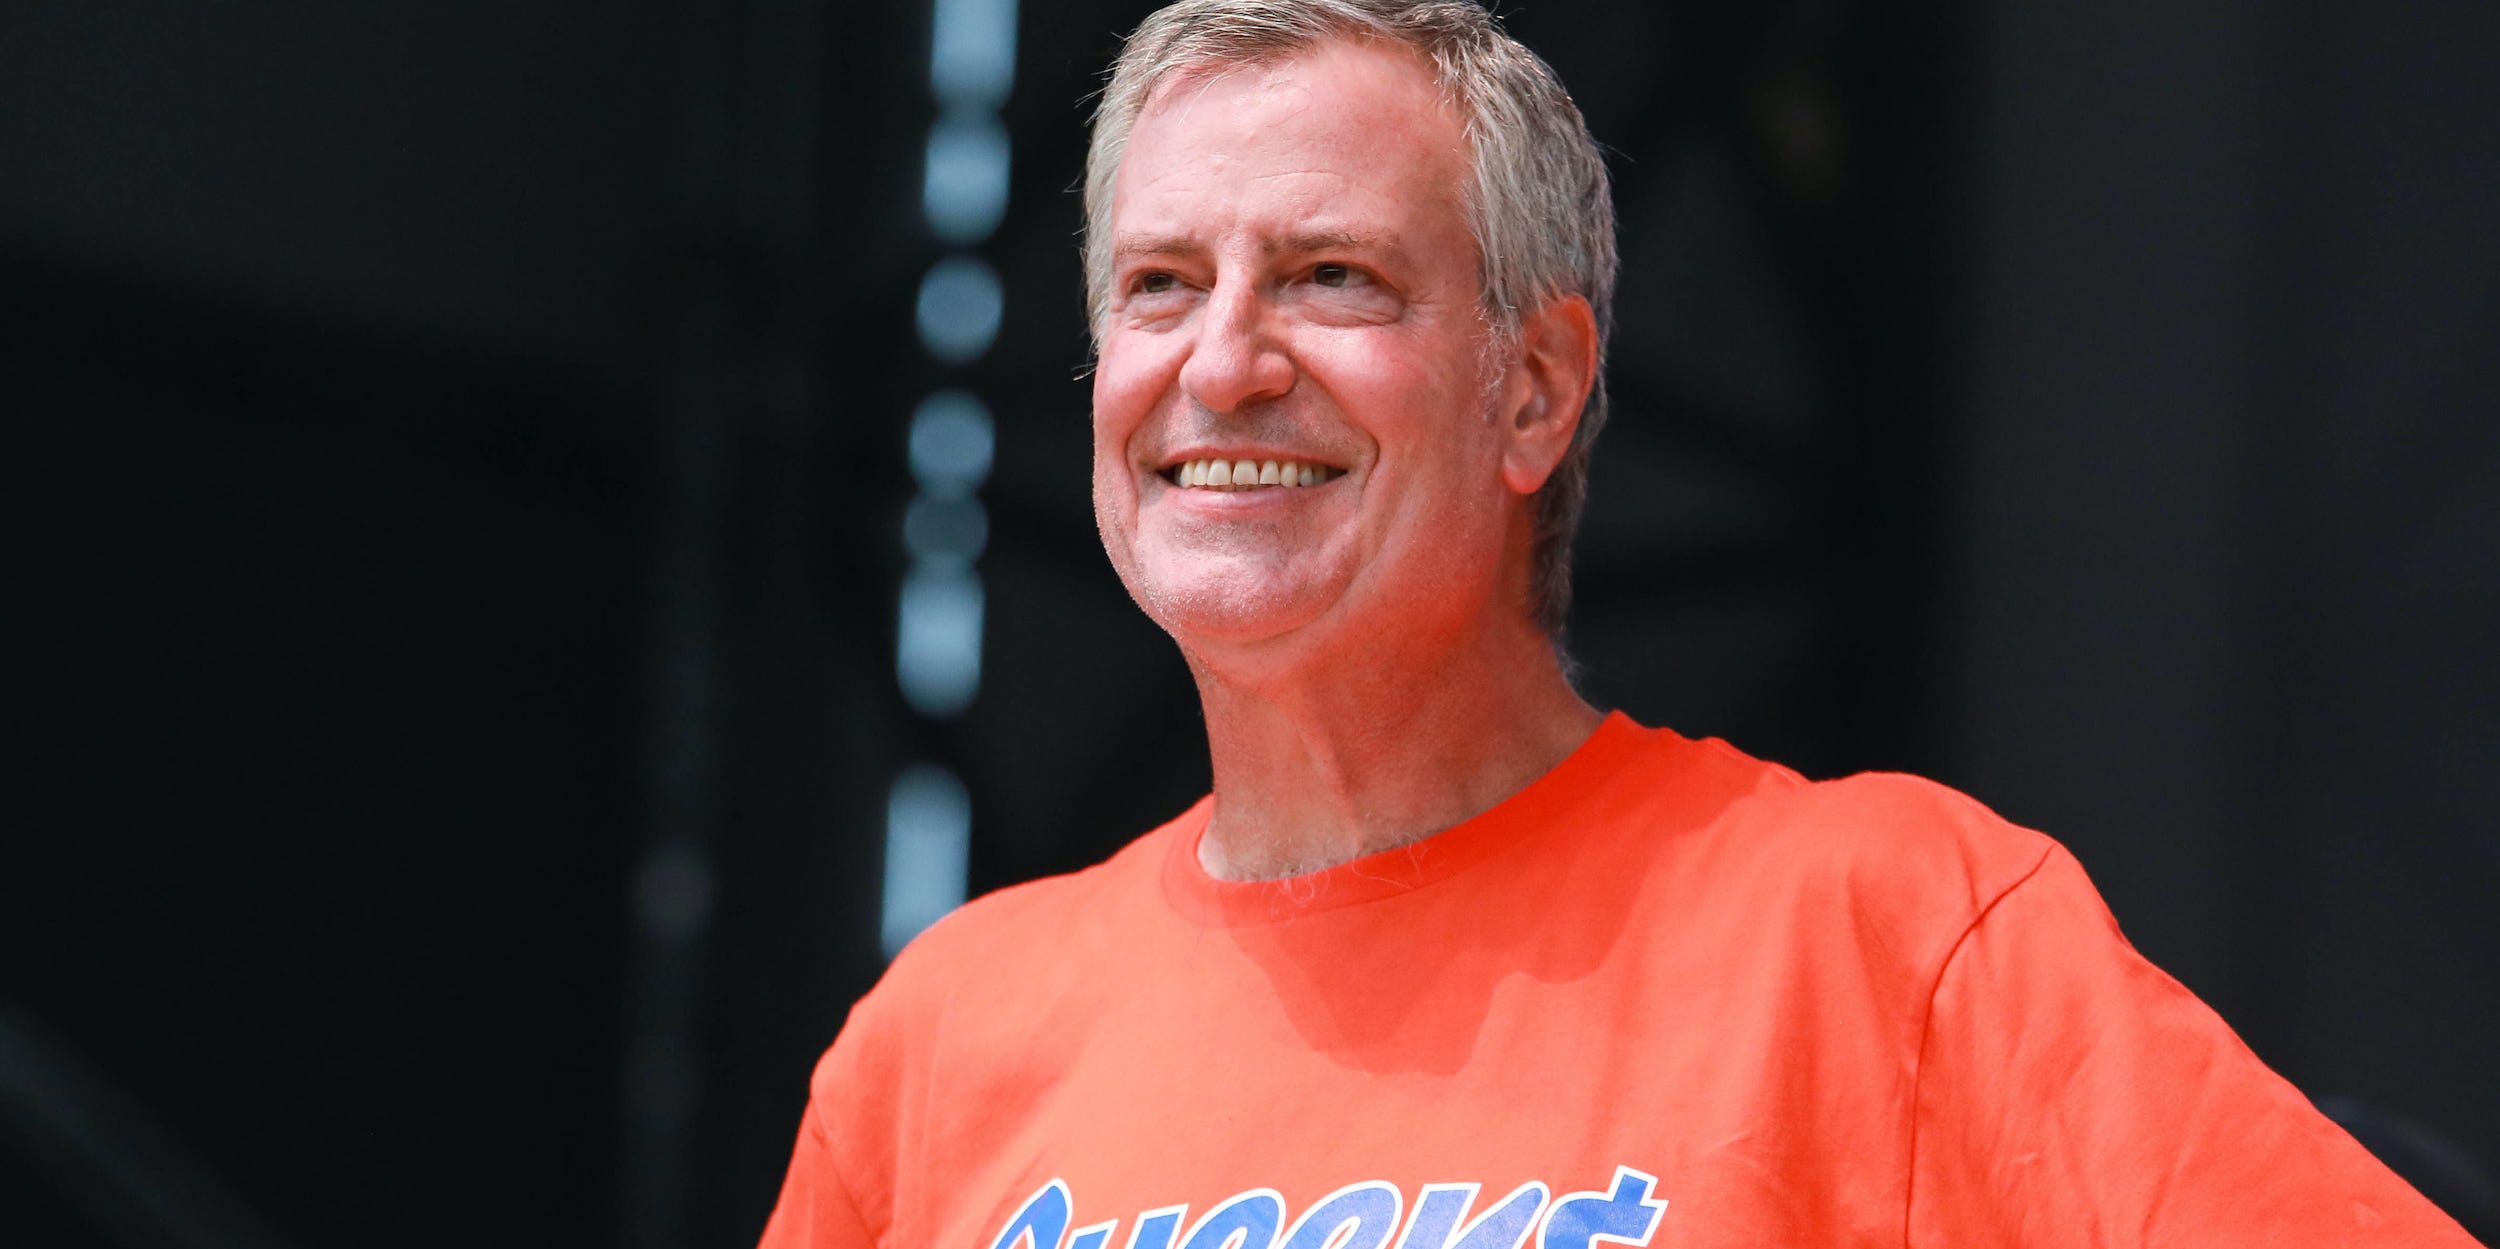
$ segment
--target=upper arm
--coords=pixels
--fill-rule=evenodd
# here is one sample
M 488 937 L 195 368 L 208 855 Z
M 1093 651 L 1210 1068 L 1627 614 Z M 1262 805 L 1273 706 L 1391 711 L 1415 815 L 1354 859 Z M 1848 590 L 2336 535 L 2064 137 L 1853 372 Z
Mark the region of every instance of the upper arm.
M 1972 924 L 1938 976 L 1920 1056 L 1914 1106 L 1911 1189 L 1904 1238 L 1910 1245 L 2461 1245 L 2474 1242 L 2261 1062 L 2211 1009 L 2131 949 L 2073 857 L 2060 848 Z

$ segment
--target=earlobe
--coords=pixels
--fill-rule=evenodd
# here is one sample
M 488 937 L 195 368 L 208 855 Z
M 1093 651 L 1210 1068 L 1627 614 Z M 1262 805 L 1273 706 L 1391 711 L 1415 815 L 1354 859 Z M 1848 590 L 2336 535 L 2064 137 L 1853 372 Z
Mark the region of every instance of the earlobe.
M 1508 438 L 1503 465 L 1506 486 L 1518 494 L 1535 494 L 1569 450 L 1597 374 L 1597 336 L 1593 311 L 1584 297 L 1568 294 L 1548 301 L 1525 320 L 1506 426 Z

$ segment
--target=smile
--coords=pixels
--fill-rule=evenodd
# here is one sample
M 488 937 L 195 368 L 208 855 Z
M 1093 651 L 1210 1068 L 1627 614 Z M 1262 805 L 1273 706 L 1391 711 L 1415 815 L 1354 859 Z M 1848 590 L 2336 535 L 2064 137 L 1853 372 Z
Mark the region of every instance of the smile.
M 1167 468 L 1160 475 L 1179 487 L 1234 491 L 1271 487 L 1293 487 L 1318 485 L 1343 474 L 1344 470 L 1313 462 L 1290 460 L 1252 460 L 1198 459 L 1183 462 Z

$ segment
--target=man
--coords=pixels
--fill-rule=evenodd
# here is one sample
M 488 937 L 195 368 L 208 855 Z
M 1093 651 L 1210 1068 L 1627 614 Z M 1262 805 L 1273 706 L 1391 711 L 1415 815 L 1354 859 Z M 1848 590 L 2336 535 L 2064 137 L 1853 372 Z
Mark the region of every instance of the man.
M 993 894 L 931 928 L 858 1006 L 820 1067 L 768 1246 L 982 1246 L 1011 1249 L 1519 1249 L 1521 1245 L 2470 1244 L 2466 1237 L 2261 1066 L 2210 1012 L 2128 949 L 2071 857 L 1956 794 L 1901 776 L 1815 784 L 1731 750 L 1599 714 L 1572 691 L 1556 652 L 1615 262 L 1605 173 L 1577 113 L 1545 67 L 1460 0 L 1182 0 L 1132 35 L 1097 116 L 1087 193 L 1097 515 L 1106 550 L 1136 600 L 1180 645 L 1204 700 L 1214 794 L 1093 870 Z

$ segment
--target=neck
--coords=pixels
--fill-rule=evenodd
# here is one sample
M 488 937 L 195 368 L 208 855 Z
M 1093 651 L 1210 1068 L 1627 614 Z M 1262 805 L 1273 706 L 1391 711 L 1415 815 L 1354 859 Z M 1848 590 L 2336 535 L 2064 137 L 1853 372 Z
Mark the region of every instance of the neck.
M 1212 755 L 1215 810 L 1199 850 L 1202 866 L 1219 880 L 1262 880 L 1305 874 L 1420 840 L 1483 812 L 1545 773 L 1579 746 L 1603 718 L 1571 689 L 1550 640 L 1522 619 L 1441 646 L 1420 646 L 1413 637 L 1334 664 L 1296 666 L 1304 671 L 1249 676 L 1202 653 L 1188 656 L 1201 692 Z

